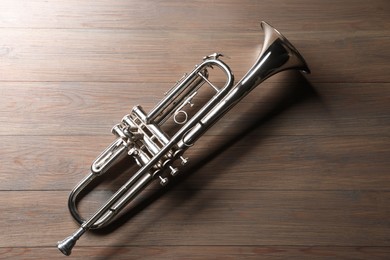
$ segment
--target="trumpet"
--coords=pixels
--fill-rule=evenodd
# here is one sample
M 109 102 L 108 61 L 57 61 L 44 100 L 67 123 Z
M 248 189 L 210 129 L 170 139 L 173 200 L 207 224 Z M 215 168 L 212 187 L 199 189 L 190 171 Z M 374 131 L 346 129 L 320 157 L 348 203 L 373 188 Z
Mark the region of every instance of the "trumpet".
M 68 203 L 69 210 L 72 216 L 80 226 L 72 235 L 57 243 L 58 248 L 64 255 L 69 255 L 76 242 L 83 234 L 92 229 L 98 229 L 113 222 L 116 215 L 150 184 L 155 181 L 159 181 L 162 186 L 166 185 L 170 179 L 179 173 L 180 161 L 183 166 L 188 160 L 183 153 L 196 142 L 205 132 L 252 90 L 266 79 L 284 70 L 298 70 L 304 72 L 311 73 L 305 61 L 298 51 L 285 37 L 269 24 L 263 21 L 261 25 L 265 35 L 262 50 L 256 61 L 243 78 L 234 85 L 234 77 L 228 65 L 220 59 L 221 54 L 215 53 L 204 57 L 203 62 L 197 66 L 180 80 L 166 93 L 164 98 L 147 114 L 140 105 L 135 106 L 128 115 L 124 116 L 120 123 L 112 127 L 112 133 L 117 137 L 95 160 L 92 164 L 90 173 L 80 181 L 70 193 Z M 96 178 L 103 175 L 111 167 L 120 160 L 131 156 L 139 169 L 91 216 L 87 219 L 83 218 L 78 211 L 76 203 L 78 195 Z M 193 105 L 193 100 L 204 87 L 211 89 L 213 94 L 200 109 L 190 114 L 185 110 Z M 209 72 L 214 68 L 218 68 L 226 79 L 222 88 L 211 82 Z M 169 121 L 179 129 L 173 134 L 166 132 L 164 127 Z

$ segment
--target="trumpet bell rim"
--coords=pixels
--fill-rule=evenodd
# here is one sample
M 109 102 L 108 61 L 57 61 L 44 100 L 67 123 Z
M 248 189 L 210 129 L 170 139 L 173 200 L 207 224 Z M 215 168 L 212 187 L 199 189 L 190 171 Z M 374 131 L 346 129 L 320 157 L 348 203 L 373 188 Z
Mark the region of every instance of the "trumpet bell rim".
M 270 24 L 264 21 L 261 21 L 261 27 L 265 33 L 265 38 L 262 51 L 261 53 L 263 53 L 270 43 L 277 38 L 282 39 L 283 43 L 287 45 L 290 50 L 293 51 L 296 56 L 302 64 L 302 66 L 298 69 L 305 73 L 310 74 L 311 72 L 305 60 L 301 54 L 287 38 Z

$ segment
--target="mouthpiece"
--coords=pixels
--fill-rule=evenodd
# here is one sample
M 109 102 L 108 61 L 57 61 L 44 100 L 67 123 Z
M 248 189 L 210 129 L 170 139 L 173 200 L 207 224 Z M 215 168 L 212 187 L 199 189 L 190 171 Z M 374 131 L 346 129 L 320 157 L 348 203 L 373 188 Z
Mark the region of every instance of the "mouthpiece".
M 85 231 L 83 228 L 81 228 L 78 230 L 72 235 L 68 237 L 61 241 L 58 241 L 57 243 L 57 247 L 64 255 L 69 256 L 71 253 L 72 248 L 74 247 L 77 241 Z
M 70 236 L 63 240 L 58 242 L 57 245 L 57 247 L 64 255 L 69 256 L 71 253 L 72 248 L 73 248 L 76 243 L 77 240 Z

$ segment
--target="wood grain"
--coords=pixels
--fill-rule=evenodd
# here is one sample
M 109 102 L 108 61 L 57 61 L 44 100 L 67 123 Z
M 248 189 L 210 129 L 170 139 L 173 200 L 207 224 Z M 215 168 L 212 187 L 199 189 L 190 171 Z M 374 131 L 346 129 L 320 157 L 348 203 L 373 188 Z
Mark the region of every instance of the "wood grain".
M 317 246 L 313 247 L 277 246 L 181 246 L 137 246 L 135 247 L 82 247 L 76 252 L 72 253 L 72 259 L 98 258 L 109 259 L 138 259 L 140 258 L 149 260 L 156 259 L 186 259 L 184 260 L 223 259 L 234 260 L 238 258 L 243 258 L 252 260 L 263 259 L 297 259 L 308 258 L 317 260 L 344 259 L 359 259 L 363 260 L 369 257 L 374 260 L 379 259 L 386 259 L 389 253 L 389 249 L 385 247 L 323 247 Z M 0 256 L 6 258 L 15 258 L 42 259 L 48 255 L 53 256 L 52 259 L 63 259 L 63 256 L 57 255 L 57 249 L 42 247 L 40 248 L 4 248 L 0 249 Z
M 279 21 L 290 21 L 281 25 L 281 29 L 290 28 L 290 32 L 294 28 L 299 31 L 313 31 L 336 30 L 340 31 L 373 30 L 387 30 L 389 25 L 388 16 L 389 6 L 387 0 L 378 0 L 369 2 L 362 0 L 346 0 L 341 3 L 336 0 L 329 1 L 325 4 L 320 1 L 314 1 L 298 0 L 293 2 L 286 0 L 266 0 L 261 2 L 249 0 L 236 1 L 232 0 L 218 0 L 214 1 L 196 0 L 186 3 L 178 2 L 174 0 L 162 1 L 145 0 L 137 1 L 120 0 L 113 2 L 105 0 L 96 0 L 92 6 L 88 0 L 51 1 L 37 0 L 32 1 L 26 0 L 20 0 L 16 3 L 12 0 L 3 0 L 0 4 L 0 9 L 4 10 L 0 26 L 6 28 L 44 28 L 67 29 L 81 28 L 136 29 L 183 30 L 240 31 L 244 28 L 254 31 L 259 19 Z M 373 23 L 376 27 L 372 28 Z
M 265 82 L 251 93 L 218 124 L 224 128 L 223 133 L 218 131 L 218 135 L 233 135 L 242 130 L 231 126 L 239 124 L 244 128 L 250 127 L 253 121 L 258 122 L 260 132 L 272 135 L 324 135 L 328 136 L 347 135 L 385 135 L 389 134 L 390 116 L 390 83 L 317 83 L 311 85 L 298 79 L 294 80 L 295 75 L 283 74 L 282 76 L 290 79 L 290 82 Z M 0 135 L 88 135 L 92 134 L 109 136 L 112 125 L 118 123 L 125 114 L 129 113 L 133 105 L 140 104 L 147 112 L 153 108 L 171 86 L 167 83 L 145 83 L 55 82 L 4 82 L 0 91 L 3 99 L 0 117 L 7 120 L 7 125 L 0 125 Z M 206 135 L 216 135 L 217 129 L 213 128 Z M 27 127 L 32 125 L 36 127 Z
M 223 52 L 231 58 L 230 66 L 237 76 L 243 76 L 256 59 L 263 41 L 260 27 L 256 26 L 258 30 L 217 33 L 213 31 L 198 31 L 194 32 L 158 30 L 74 29 L 63 30 L 53 29 L 1 29 L 0 36 L 3 40 L 1 53 L 3 58 L 0 69 L 2 81 L 77 81 L 146 82 L 175 82 L 183 73 L 188 72 L 207 54 L 215 52 Z M 388 62 L 390 51 L 386 47 L 390 41 L 390 35 L 379 31 L 355 31 L 350 33 L 333 31 L 320 31 L 310 32 L 291 30 L 285 35 L 299 48 L 310 63 L 313 73 L 312 77 L 315 82 L 389 82 L 389 75 L 381 72 L 390 69 Z M 191 53 L 187 51 L 188 46 L 192 46 Z M 384 70 L 376 70 L 379 66 Z
M 270 191 L 259 191 L 244 188 L 233 192 L 227 189 L 191 189 L 178 191 L 174 189 L 165 193 L 161 199 L 156 199 L 150 204 L 139 199 L 145 208 L 133 217 L 125 216 L 112 228 L 108 234 L 91 232 L 78 242 L 78 246 L 135 246 L 190 245 L 195 246 L 218 245 L 222 246 L 237 245 L 268 245 L 290 245 L 294 246 L 311 245 L 326 246 L 330 245 L 347 246 L 388 246 L 389 220 L 386 216 L 390 213 L 389 199 L 390 195 L 388 191 L 303 191 L 298 190 Z M 40 191 L 1 191 L 2 218 L 9 224 L 3 227 L 1 247 L 21 247 L 38 245 L 47 247 L 76 227 L 64 207 L 58 207 L 59 202 L 66 203 L 68 191 L 48 191 L 43 198 Z M 84 213 L 94 211 L 108 195 L 106 191 L 92 193 L 79 205 Z M 26 240 L 26 226 L 17 224 L 27 222 L 30 226 L 29 235 Z M 12 200 L 13 204 L 5 205 Z M 61 225 L 57 223 L 62 218 Z
M 283 72 L 264 82 L 214 126 L 187 152 L 191 162 L 182 169 L 182 174 L 163 189 L 156 184 L 150 186 L 113 225 L 101 231 L 87 233 L 79 242 L 71 257 L 78 259 L 390 259 L 390 161 L 390 50 L 390 6 L 387 0 L 357 1 L 217 0 L 213 1 L 103 0 L 54 0 L 1 0 L 0 5 L 0 146 L 0 259 L 64 259 L 54 245 L 77 228 L 67 209 L 68 194 L 77 182 L 86 175 L 93 159 L 114 139 L 109 130 L 138 103 L 149 112 L 168 89 L 206 55 L 217 51 L 223 53 L 237 80 L 243 76 L 254 62 L 263 44 L 263 35 L 258 22 L 265 20 L 277 28 L 301 51 L 313 73 L 305 76 L 295 72 Z M 106 198 L 116 191 L 136 168 L 128 161 L 124 161 L 97 182 L 95 189 L 85 194 L 80 203 L 80 209 L 85 216 L 92 214 Z
M 344 136 L 331 137 L 323 136 L 261 136 L 254 132 L 244 137 L 226 149 L 227 138 L 207 136 L 187 153 L 191 161 L 187 166 L 182 168 L 184 172 L 194 173 L 180 189 L 241 189 L 243 185 L 249 189 L 270 190 L 288 190 L 292 188 L 306 190 L 321 190 L 325 189 L 340 190 L 353 190 L 357 189 L 372 190 L 388 190 L 390 162 L 382 159 L 390 157 L 390 137 Z M 88 173 L 90 164 L 104 147 L 100 144 L 112 142 L 111 138 L 96 136 L 92 137 L 84 136 L 67 137 L 61 136 L 39 136 L 30 141 L 24 135 L 15 141 L 13 137 L 6 136 L 0 139 L 4 145 L 0 161 L 2 165 L 12 162 L 3 172 L 0 184 L 0 190 L 70 190 L 80 178 Z M 124 182 L 128 175 L 117 176 L 117 180 L 102 183 L 102 186 L 96 188 L 115 189 Z M 215 144 L 212 149 L 207 144 L 211 142 Z M 237 185 L 237 179 L 241 180 Z

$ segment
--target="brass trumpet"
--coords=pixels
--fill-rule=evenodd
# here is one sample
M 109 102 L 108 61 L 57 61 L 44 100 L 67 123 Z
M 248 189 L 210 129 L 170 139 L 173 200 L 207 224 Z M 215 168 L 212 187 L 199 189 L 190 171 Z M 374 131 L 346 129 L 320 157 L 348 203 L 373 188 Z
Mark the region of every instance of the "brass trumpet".
M 265 34 L 265 38 L 262 50 L 256 62 L 239 82 L 233 87 L 234 77 L 229 67 L 219 58 L 223 55 L 216 53 L 208 56 L 188 74 L 181 79 L 148 114 L 139 106 L 135 106 L 129 114 L 123 117 L 122 122 L 112 127 L 112 133 L 118 138 L 100 154 L 92 164 L 90 173 L 73 189 L 69 197 L 68 205 L 71 215 L 81 225 L 74 233 L 57 244 L 58 249 L 65 255 L 69 255 L 77 240 L 88 230 L 100 228 L 110 223 L 120 211 L 154 180 L 159 180 L 161 185 L 167 185 L 170 176 L 175 176 L 179 171 L 177 167 L 177 161 L 181 161 L 183 165 L 187 162 L 187 158 L 183 157 L 184 152 L 230 109 L 264 80 L 281 71 L 293 69 L 310 73 L 308 66 L 303 58 L 292 44 L 274 28 L 265 22 L 260 22 Z M 81 217 L 77 209 L 76 203 L 77 197 L 95 178 L 102 175 L 114 164 L 124 157 L 132 157 L 139 168 L 124 185 L 120 188 L 87 220 Z M 195 113 L 189 116 L 185 110 L 185 106 L 192 106 L 192 101 L 204 85 L 208 86 L 215 94 Z M 209 80 L 209 69 L 215 67 L 219 68 L 226 78 L 224 86 L 219 88 Z M 167 121 L 172 120 L 180 127 L 176 133 L 170 136 L 161 128 Z

